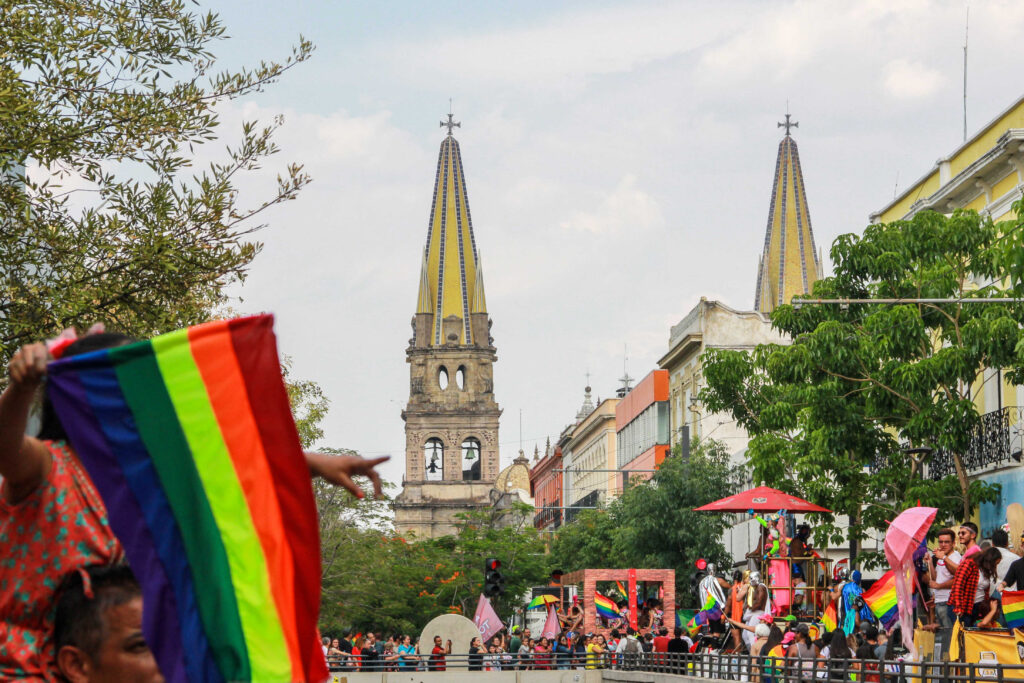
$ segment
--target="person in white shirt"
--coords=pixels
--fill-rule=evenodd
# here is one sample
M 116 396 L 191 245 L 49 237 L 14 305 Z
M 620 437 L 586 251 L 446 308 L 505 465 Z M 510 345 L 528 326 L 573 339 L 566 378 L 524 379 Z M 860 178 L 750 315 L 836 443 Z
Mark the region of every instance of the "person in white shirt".
M 997 582 L 1003 582 L 1005 578 L 1010 565 L 1020 557 L 1008 549 L 1009 541 L 1008 533 L 1001 528 L 994 531 L 991 538 L 992 545 L 998 549 L 1001 555 L 1001 559 L 997 567 Z
M 954 620 L 952 611 L 948 604 L 949 597 L 955 571 L 962 558 L 961 554 L 954 549 L 954 532 L 950 529 L 941 529 L 937 536 L 938 547 L 933 553 L 929 566 L 930 574 L 929 585 L 934 593 L 936 617 L 940 626 L 939 631 L 942 656 L 945 656 L 948 650 Z

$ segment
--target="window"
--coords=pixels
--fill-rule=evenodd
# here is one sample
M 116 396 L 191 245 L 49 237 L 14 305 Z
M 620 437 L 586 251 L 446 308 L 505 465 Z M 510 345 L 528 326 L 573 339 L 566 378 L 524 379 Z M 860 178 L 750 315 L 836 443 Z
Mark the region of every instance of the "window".
M 456 373 L 456 385 L 460 391 L 465 390 L 465 385 L 466 371 L 464 366 L 460 366 Z
M 438 383 L 441 390 L 446 390 L 449 385 L 449 377 L 448 372 L 445 366 L 440 366 L 438 374 Z
M 462 472 L 464 481 L 476 481 L 481 479 L 481 448 L 480 441 L 474 437 L 468 437 L 462 443 Z
M 435 438 L 431 438 L 424 444 L 424 458 L 425 478 L 429 481 L 438 481 L 443 479 L 444 466 L 444 451 L 443 444 L 440 439 Z

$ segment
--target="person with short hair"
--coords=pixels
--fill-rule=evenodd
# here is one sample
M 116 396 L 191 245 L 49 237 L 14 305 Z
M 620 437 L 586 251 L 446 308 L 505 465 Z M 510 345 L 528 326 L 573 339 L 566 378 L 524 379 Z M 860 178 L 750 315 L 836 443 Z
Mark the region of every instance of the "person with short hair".
M 69 683 L 163 683 L 164 679 L 142 633 L 142 595 L 140 586 L 127 565 L 117 564 L 110 566 L 93 566 L 71 572 L 61 585 L 55 612 L 53 637 L 57 666 L 60 673 Z
M 1009 550 L 1009 534 L 1004 529 L 1000 528 L 993 531 L 991 539 L 993 546 L 999 550 L 1001 557 L 1000 561 L 997 567 L 997 572 L 998 582 L 1003 582 L 1012 563 L 1019 559 L 1018 555 Z M 1002 592 L 997 589 L 995 593 Z
M 433 646 L 429 660 L 428 670 L 433 671 L 446 671 L 446 656 L 451 653 L 452 641 L 448 640 L 446 646 L 442 648 L 442 640 L 440 635 L 435 635 L 433 641 Z
M 937 548 L 933 551 L 929 569 L 929 587 L 933 590 L 935 614 L 939 625 L 938 633 L 942 657 L 947 657 L 952 629 L 955 618 L 952 609 L 948 603 L 952 584 L 956 569 L 962 560 L 961 554 L 954 549 L 955 535 L 952 529 L 944 528 L 937 533 Z

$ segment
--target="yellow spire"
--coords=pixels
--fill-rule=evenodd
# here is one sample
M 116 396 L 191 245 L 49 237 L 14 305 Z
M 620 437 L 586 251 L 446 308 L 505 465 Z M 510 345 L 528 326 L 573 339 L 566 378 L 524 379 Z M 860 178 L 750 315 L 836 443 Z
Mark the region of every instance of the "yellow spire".
M 484 290 L 482 268 L 482 261 L 480 255 L 477 254 L 476 276 L 475 280 L 472 301 L 474 302 L 470 313 L 486 313 L 486 300 Z
M 440 146 L 417 311 L 434 314 L 431 344 L 441 346 L 445 341 L 442 335 L 442 321 L 451 316 L 461 318 L 459 344 L 472 344 L 471 313 L 486 313 L 482 283 L 459 145 L 452 133 L 453 128 L 461 126 L 450 113 L 447 121 L 440 124 L 448 127 L 448 132 Z
M 799 125 L 791 120 L 787 112 L 785 122 L 777 124 L 787 130 L 779 147 L 763 253 L 760 258 L 754 306 L 756 310 L 769 313 L 779 305 L 789 303 L 794 295 L 809 293 L 814 282 L 823 276 L 814 240 L 797 146 L 790 134 L 790 129 Z

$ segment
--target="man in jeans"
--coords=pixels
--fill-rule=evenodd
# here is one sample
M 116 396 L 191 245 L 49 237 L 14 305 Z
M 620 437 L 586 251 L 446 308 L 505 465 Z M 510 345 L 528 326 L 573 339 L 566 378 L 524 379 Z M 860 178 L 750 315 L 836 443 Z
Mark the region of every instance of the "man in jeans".
M 954 532 L 947 528 L 939 531 L 937 539 L 938 547 L 934 552 L 929 566 L 930 574 L 929 586 L 933 589 L 934 595 L 936 617 L 940 627 L 939 634 L 942 659 L 948 659 L 948 652 L 954 619 L 952 610 L 948 604 L 954 574 L 962 558 L 961 554 L 954 549 Z

